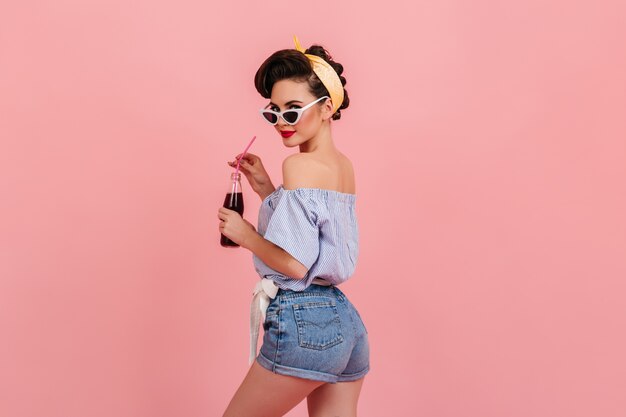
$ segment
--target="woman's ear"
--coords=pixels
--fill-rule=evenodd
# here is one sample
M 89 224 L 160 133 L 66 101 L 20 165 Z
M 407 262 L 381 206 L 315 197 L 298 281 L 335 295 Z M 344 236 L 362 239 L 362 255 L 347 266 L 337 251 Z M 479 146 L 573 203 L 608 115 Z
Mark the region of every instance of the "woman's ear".
M 333 105 L 331 99 L 329 98 L 325 100 L 324 101 L 321 111 L 322 113 L 323 120 L 326 120 L 331 119 L 334 113 L 333 109 Z

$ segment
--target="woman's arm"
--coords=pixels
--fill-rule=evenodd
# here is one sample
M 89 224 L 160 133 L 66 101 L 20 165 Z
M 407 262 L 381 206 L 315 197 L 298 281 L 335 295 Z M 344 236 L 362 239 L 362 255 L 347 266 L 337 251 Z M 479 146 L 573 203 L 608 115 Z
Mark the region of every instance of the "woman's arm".
M 251 223 L 241 217 L 239 213 L 233 210 L 222 207 L 218 208 L 218 217 L 221 221 L 219 227 L 220 232 L 236 243 L 252 252 L 267 265 L 271 268 L 287 276 L 302 280 L 309 270 L 305 266 L 283 249 L 259 234 Z
M 271 183 L 263 189 L 256 191 L 259 196 L 262 202 L 266 197 L 275 191 L 275 188 Z
M 294 258 L 287 252 L 278 246 L 262 237 L 259 233 L 255 232 L 250 234 L 241 245 L 252 252 L 269 267 L 289 277 L 300 279 L 304 278 L 308 271 L 305 266 Z

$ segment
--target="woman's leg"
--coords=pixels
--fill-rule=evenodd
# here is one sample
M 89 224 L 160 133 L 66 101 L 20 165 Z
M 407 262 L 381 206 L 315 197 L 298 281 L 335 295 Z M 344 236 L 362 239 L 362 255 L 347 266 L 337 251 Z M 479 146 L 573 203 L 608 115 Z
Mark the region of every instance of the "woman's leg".
M 330 416 L 353 417 L 357 417 L 357 404 L 364 378 L 350 382 L 341 382 L 334 384 L 327 383 L 317 388 L 308 395 L 307 401 L 309 417 L 326 417 Z
M 304 379 L 276 374 L 262 367 L 255 361 L 242 383 L 234 395 L 227 409 L 224 413 L 223 417 L 277 417 L 282 416 L 302 401 L 313 390 L 323 384 L 323 382 Z

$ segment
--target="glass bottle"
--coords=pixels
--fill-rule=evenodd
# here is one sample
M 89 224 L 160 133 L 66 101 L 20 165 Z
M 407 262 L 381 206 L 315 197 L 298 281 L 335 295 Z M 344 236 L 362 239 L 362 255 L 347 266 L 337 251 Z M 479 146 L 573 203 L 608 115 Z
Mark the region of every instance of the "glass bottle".
M 237 172 L 233 172 L 231 175 L 231 181 L 225 198 L 223 207 L 236 211 L 243 217 L 244 205 L 241 183 L 241 173 Z M 220 244 L 224 247 L 239 247 L 239 245 L 222 234 L 221 235 Z

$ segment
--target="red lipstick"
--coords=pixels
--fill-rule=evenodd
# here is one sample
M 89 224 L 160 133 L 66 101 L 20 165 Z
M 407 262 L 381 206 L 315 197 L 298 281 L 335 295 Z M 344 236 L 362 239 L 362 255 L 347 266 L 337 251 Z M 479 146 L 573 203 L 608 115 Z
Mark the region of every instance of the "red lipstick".
M 284 138 L 288 138 L 292 136 L 295 132 L 296 131 L 280 131 L 282 137 Z

